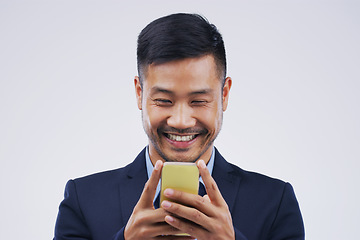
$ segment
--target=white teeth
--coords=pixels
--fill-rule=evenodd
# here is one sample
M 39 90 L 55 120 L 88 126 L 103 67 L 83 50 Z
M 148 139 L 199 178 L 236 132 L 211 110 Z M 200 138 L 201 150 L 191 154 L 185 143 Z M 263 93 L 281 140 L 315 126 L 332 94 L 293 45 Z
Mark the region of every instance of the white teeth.
M 183 142 L 189 141 L 193 140 L 196 136 L 197 135 L 180 136 L 179 135 L 167 134 L 169 138 L 170 139 L 174 141 Z

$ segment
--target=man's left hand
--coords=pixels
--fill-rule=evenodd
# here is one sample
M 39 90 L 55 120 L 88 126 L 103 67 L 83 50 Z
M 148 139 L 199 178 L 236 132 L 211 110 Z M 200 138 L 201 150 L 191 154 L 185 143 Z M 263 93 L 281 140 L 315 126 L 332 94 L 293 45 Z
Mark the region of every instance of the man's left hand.
M 201 176 L 205 184 L 206 190 L 208 195 L 201 197 L 201 196 L 170 189 L 164 191 L 165 196 L 174 201 L 163 201 L 161 205 L 169 214 L 165 217 L 165 221 L 169 224 L 185 233 L 187 233 L 199 240 L 208 240 L 215 239 L 219 240 L 224 239 L 235 239 L 235 235 L 230 212 L 227 205 L 220 192 L 215 181 L 211 176 L 203 160 L 199 160 L 197 164 Z

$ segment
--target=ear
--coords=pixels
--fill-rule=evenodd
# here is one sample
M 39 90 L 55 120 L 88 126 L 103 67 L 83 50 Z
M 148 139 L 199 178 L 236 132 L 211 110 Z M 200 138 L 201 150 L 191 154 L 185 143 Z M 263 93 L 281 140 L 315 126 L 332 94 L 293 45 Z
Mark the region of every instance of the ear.
M 223 87 L 222 104 L 223 111 L 226 111 L 228 104 L 229 94 L 232 84 L 232 79 L 229 77 L 228 76 L 225 80 L 224 87 Z
M 134 79 L 135 91 L 137 102 L 137 103 L 139 110 L 142 110 L 142 89 L 139 77 L 137 76 L 136 75 Z

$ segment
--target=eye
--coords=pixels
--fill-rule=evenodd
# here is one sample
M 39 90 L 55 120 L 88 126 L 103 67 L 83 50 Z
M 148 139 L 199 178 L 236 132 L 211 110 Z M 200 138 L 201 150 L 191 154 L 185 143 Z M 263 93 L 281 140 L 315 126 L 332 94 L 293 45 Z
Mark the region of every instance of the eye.
M 190 103 L 193 105 L 197 106 L 201 106 L 207 104 L 207 101 L 205 100 L 194 100 Z
M 155 104 L 155 105 L 160 106 L 168 106 L 172 105 L 172 101 L 168 99 L 164 99 L 160 98 L 158 99 L 153 99 L 153 100 Z

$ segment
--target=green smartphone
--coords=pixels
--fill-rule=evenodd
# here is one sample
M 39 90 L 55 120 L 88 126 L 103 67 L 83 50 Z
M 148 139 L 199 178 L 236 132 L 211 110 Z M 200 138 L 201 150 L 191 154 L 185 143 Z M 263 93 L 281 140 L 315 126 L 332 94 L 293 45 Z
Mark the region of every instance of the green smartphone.
M 199 182 L 199 171 L 195 163 L 177 162 L 165 162 L 162 169 L 161 180 L 161 184 L 160 203 L 165 200 L 169 200 L 163 193 L 165 189 L 169 188 L 185 192 L 194 194 L 198 194 Z M 175 234 L 178 236 L 190 236 L 183 232 L 182 234 Z
M 181 191 L 194 194 L 198 194 L 199 182 L 199 172 L 197 167 L 195 163 L 177 162 L 165 162 L 162 169 L 161 181 L 161 185 L 160 204 L 164 200 L 170 200 L 165 197 L 163 193 L 165 189 L 170 188 Z

